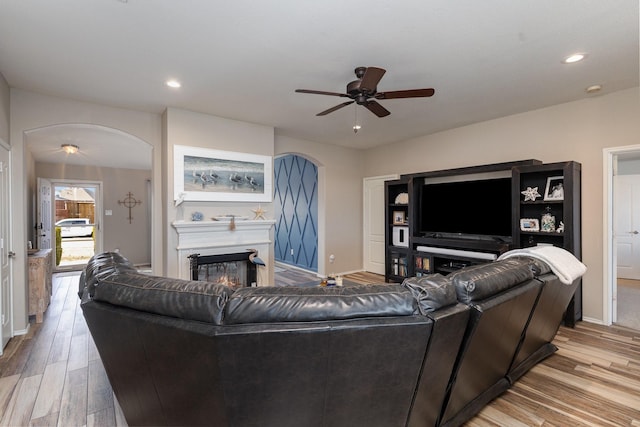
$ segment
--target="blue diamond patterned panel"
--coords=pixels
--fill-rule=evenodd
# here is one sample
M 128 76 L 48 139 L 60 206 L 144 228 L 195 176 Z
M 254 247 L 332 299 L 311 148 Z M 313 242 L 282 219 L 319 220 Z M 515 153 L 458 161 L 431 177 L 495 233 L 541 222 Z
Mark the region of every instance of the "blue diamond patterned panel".
M 317 253 L 318 239 L 317 220 L 318 216 L 317 193 L 317 166 L 308 160 L 296 155 L 288 155 L 274 159 L 275 184 L 274 215 L 276 221 L 275 228 L 275 260 L 313 271 L 317 271 Z

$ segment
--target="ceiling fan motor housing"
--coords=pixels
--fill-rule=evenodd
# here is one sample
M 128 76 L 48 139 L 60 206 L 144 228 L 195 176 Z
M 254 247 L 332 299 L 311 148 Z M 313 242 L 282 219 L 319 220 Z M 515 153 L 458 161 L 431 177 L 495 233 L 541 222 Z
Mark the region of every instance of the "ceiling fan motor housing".
M 359 104 L 365 103 L 367 99 L 374 96 L 376 92 L 376 87 L 370 90 L 362 89 L 360 88 L 361 84 L 361 80 L 357 80 L 350 82 L 347 86 L 347 93 L 351 99 L 354 99 Z

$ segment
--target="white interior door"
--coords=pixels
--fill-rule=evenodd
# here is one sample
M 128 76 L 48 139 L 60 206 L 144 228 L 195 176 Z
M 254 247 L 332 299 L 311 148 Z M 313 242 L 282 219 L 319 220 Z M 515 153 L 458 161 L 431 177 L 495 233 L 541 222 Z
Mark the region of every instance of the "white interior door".
M 12 317 L 12 296 L 11 289 L 12 280 L 11 276 L 10 259 L 11 248 L 10 247 L 10 189 L 10 170 L 9 151 L 0 143 L 0 317 L 1 321 L 0 334 L 1 345 L 0 350 L 0 355 L 12 335 L 12 325 L 11 321 Z
M 52 249 L 52 218 L 52 182 L 44 178 L 37 178 L 38 194 L 37 192 L 38 199 L 36 205 L 37 216 L 36 219 L 36 226 L 37 248 L 42 249 Z
M 640 175 L 619 175 L 615 177 L 614 186 L 614 237 L 616 245 L 617 263 L 617 277 L 622 278 L 640 280 Z
M 385 271 L 385 205 L 384 184 L 386 180 L 398 179 L 397 175 L 373 177 L 364 179 L 364 197 L 363 204 L 364 208 L 363 217 L 364 230 L 363 255 L 364 263 L 363 267 L 365 271 L 384 275 Z

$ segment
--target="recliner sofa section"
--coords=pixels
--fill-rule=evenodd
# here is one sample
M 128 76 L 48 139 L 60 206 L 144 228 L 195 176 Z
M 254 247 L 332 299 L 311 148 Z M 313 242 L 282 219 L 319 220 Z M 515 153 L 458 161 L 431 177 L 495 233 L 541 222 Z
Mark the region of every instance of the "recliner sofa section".
M 444 350 L 454 355 L 458 348 L 446 349 L 447 342 L 434 340 L 434 320 L 420 312 L 416 298 L 410 290 L 396 284 L 383 284 L 325 288 L 270 287 L 242 288 L 233 292 L 224 285 L 151 276 L 133 272 L 119 256 L 103 254 L 89 261 L 83 278 L 81 307 L 117 399 L 130 425 L 292 426 L 406 426 L 418 381 L 431 352 Z M 464 317 L 469 308 L 458 303 L 450 285 L 446 294 L 438 293 L 433 282 L 431 296 L 426 285 L 421 300 L 422 306 L 434 311 L 449 310 L 452 318 Z M 442 401 L 448 379 L 448 372 L 438 372 L 438 390 L 431 391 Z M 440 334 L 447 333 L 445 315 L 442 311 L 437 328 Z M 437 419 L 438 407 L 431 416 Z
M 267 286 L 233 290 L 223 285 L 139 274 L 121 254 L 103 253 L 92 258 L 82 274 L 79 292 L 82 310 L 116 396 L 129 425 L 300 426 L 414 427 L 462 424 L 538 362 L 556 350 L 551 343 L 572 293 L 571 287 L 560 283 L 545 263 L 524 256 L 464 269 L 445 277 L 438 274 L 405 280 L 403 284 L 382 284 L 341 287 L 289 287 Z

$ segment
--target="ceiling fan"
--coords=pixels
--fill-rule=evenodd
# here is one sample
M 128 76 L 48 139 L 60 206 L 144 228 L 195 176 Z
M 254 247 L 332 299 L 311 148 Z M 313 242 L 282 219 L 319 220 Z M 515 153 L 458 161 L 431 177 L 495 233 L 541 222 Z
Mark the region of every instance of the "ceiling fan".
M 354 70 L 358 79 L 347 84 L 346 93 L 341 93 L 303 89 L 296 89 L 295 92 L 300 93 L 304 93 L 326 95 L 350 98 L 352 100 L 340 104 L 321 112 L 316 115 L 321 117 L 355 102 L 356 103 L 363 106 L 379 117 L 384 117 L 390 115 L 390 112 L 375 100 L 407 98 L 428 97 L 434 96 L 435 91 L 433 88 L 421 89 L 416 89 L 382 92 L 377 92 L 377 85 L 386 72 L 384 69 L 375 67 L 358 67 Z

